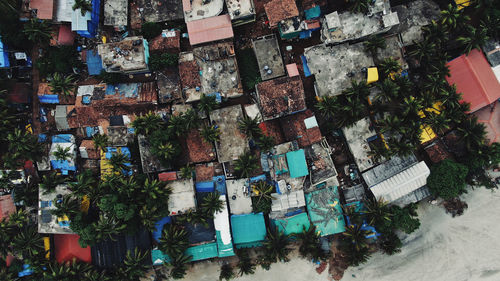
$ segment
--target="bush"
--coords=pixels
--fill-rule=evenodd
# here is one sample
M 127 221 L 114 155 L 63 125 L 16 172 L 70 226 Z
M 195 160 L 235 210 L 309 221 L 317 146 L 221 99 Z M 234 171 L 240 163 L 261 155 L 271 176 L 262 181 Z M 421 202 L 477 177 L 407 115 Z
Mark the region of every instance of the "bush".
M 253 91 L 256 85 L 262 81 L 261 78 L 257 60 L 253 51 L 250 47 L 247 49 L 240 50 L 237 53 L 237 60 L 243 86 L 244 90 Z
M 466 184 L 465 179 L 468 172 L 468 168 L 464 165 L 460 164 L 448 159 L 446 159 L 431 168 L 431 173 L 427 180 L 427 185 L 429 189 L 433 195 L 438 196 L 446 200 L 449 199 L 454 198 L 466 191 L 465 190 Z
M 57 72 L 63 74 L 73 73 L 73 67 L 81 67 L 82 65 L 81 61 L 78 60 L 78 53 L 73 46 L 63 46 L 59 47 L 49 47 L 48 49 L 44 50 L 43 57 L 36 61 L 35 66 L 39 69 L 41 77 L 45 77 L 49 75 L 53 74 Z
M 412 204 L 404 208 L 401 208 L 397 206 L 392 206 L 392 210 L 393 215 L 391 219 L 391 223 L 393 228 L 398 229 L 408 234 L 412 233 L 419 228 L 420 222 L 418 218 L 413 216 L 417 215 L 415 214 L 416 205 Z
M 178 64 L 178 60 L 179 58 L 177 54 L 165 53 L 161 54 L 152 54 L 149 59 L 149 69 L 152 71 L 158 71 L 170 66 L 175 66 Z
M 163 29 L 162 25 L 158 23 L 151 22 L 147 22 L 142 25 L 141 32 L 144 38 L 148 40 L 152 39 L 157 36 L 160 35 Z

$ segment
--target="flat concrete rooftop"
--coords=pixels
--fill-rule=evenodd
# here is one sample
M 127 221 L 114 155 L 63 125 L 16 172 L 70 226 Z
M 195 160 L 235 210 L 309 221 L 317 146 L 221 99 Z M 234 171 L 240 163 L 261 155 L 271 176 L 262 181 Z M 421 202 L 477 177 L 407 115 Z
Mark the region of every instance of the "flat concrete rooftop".
M 359 169 L 361 173 L 362 172 L 374 166 L 375 164 L 369 154 L 371 150 L 368 141 L 370 139 L 377 135 L 376 134 L 375 130 L 370 130 L 370 119 L 367 117 L 358 121 L 349 127 L 344 127 L 343 131 L 350 150 Z
M 170 215 L 176 215 L 184 213 L 192 209 L 196 208 L 196 203 L 194 187 L 193 179 L 182 179 L 168 182 L 167 186 L 172 189 L 172 193 L 169 198 L 168 203 L 168 208 L 170 212 Z
M 224 0 L 182 0 L 184 15 L 185 22 L 188 22 L 212 17 L 217 16 L 223 12 Z
M 231 20 L 236 20 L 249 17 L 253 15 L 255 15 L 255 10 L 253 0 L 225 0 L 228 12 L 230 16 Z
M 268 35 L 252 40 L 253 48 L 256 55 L 257 60 L 262 79 L 263 81 L 271 79 L 285 75 L 285 71 L 283 61 L 277 39 L 276 39 L 275 35 Z
M 105 0 L 104 5 L 104 25 L 118 27 L 127 26 L 128 8 L 128 0 Z
M 247 179 L 238 179 L 236 180 L 226 180 L 226 184 L 228 200 L 229 201 L 230 213 L 234 215 L 247 214 L 252 213 L 252 202 L 250 194 L 245 195 L 244 189 L 248 190 L 248 186 L 246 185 Z

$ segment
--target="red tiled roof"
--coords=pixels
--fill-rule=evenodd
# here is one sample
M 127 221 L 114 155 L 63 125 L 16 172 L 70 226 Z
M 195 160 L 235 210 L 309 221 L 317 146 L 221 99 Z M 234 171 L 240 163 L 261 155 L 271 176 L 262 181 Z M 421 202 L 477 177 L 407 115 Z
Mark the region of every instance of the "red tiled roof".
M 189 36 L 189 40 L 191 45 L 195 45 L 204 43 L 226 39 L 234 37 L 231 20 L 228 14 L 204 19 L 187 22 L 187 28 Z
M 443 160 L 451 157 L 450 153 L 449 153 L 441 142 L 442 141 L 438 141 L 429 146 L 425 148 L 425 151 L 429 157 L 430 160 L 434 163 L 438 163 Z
M 320 130 L 318 126 L 308 129 L 307 130 L 305 125 L 304 120 L 315 115 L 311 110 L 306 110 L 306 111 L 287 116 L 280 119 L 281 126 L 285 137 L 286 141 L 290 141 L 297 140 L 300 147 L 304 147 L 321 141 L 322 137 Z
M 487 134 L 487 138 L 491 143 L 496 142 L 500 142 L 500 102 L 496 102 L 490 107 L 485 107 L 473 113 L 478 118 L 478 122 L 484 124 L 486 129 Z
M 212 179 L 215 174 L 215 167 L 214 165 L 202 164 L 197 164 L 195 167 L 196 182 L 209 181 L 213 180 Z
M 99 151 L 95 148 L 93 140 L 82 140 L 80 147 L 85 147 L 89 159 L 98 159 L 100 158 Z
M 9 216 L 9 214 L 14 213 L 16 210 L 16 208 L 13 201 L 12 195 L 2 195 L 4 196 L 0 196 L 0 220 Z
M 274 120 L 269 120 L 262 122 L 259 124 L 259 128 L 268 136 L 272 136 L 276 145 L 281 144 L 286 142 L 285 138 L 282 132 L 281 127 L 279 120 L 280 119 L 272 119 Z
M 60 25 L 59 28 L 57 42 L 60 45 L 73 45 L 75 37 L 75 33 L 72 31 L 70 26 L 68 25 Z
M 471 104 L 471 112 L 475 112 L 483 107 L 488 105 L 500 98 L 500 84 L 493 72 L 483 53 L 475 49 L 467 56 L 463 55 L 451 61 L 447 64 L 450 69 L 450 77 L 446 78 L 449 84 L 455 84 L 458 92 L 463 94 L 463 101 Z
M 91 251 L 90 247 L 83 248 L 79 245 L 78 240 L 80 236 L 75 234 L 54 234 L 54 247 L 56 260 L 60 263 L 71 261 L 75 258 L 80 261 L 88 263 L 92 262 L 91 261 Z
M 52 20 L 53 16 L 54 6 L 54 1 L 52 0 L 30 0 L 29 2 L 29 6 L 30 10 L 37 9 L 37 18 L 47 20 Z
M 270 27 L 275 27 L 281 21 L 290 18 L 295 17 L 299 15 L 299 12 L 295 0 L 272 0 L 264 5 L 265 10 L 268 18 Z
M 189 163 L 193 163 L 210 162 L 215 160 L 216 156 L 214 147 L 212 143 L 208 143 L 204 141 L 198 129 L 194 129 L 189 132 L 183 140 L 181 140 L 181 144 L 183 148 L 183 152 L 181 156 L 179 161 L 186 164 Z
M 294 64 L 290 64 L 286 65 L 287 72 L 289 77 L 299 76 L 299 73 L 296 63 L 292 63 Z
M 158 174 L 158 177 L 160 181 L 172 181 L 177 179 L 177 173 L 175 172 L 165 172 Z
M 179 74 L 181 82 L 182 87 L 183 89 L 187 88 L 189 89 L 202 86 L 201 85 L 200 75 L 199 72 L 200 70 L 198 65 L 195 60 L 191 60 L 193 61 L 185 61 L 180 63 L 179 66 Z
M 150 40 L 149 45 L 149 51 L 166 50 L 177 51 L 177 53 L 180 49 L 180 31 L 178 30 L 174 30 L 175 36 L 169 37 L 165 37 L 161 34 L 154 38 Z
M 257 90 L 261 112 L 265 120 L 275 118 L 286 115 L 306 109 L 304 90 L 300 76 L 295 76 L 293 77 L 283 77 L 270 80 L 259 83 L 256 88 Z

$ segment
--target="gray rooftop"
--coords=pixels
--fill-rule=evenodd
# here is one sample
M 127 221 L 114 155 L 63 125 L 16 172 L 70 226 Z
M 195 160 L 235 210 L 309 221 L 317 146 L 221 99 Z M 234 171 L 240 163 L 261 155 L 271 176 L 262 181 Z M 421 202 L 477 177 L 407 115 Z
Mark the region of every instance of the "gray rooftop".
M 374 62 L 377 64 L 381 62 L 387 58 L 392 58 L 398 60 L 403 69 L 407 69 L 408 66 L 405 60 L 404 60 L 401 47 L 402 47 L 402 43 L 400 40 L 398 35 L 395 34 L 390 36 L 385 37 L 386 48 L 381 49 L 377 49 L 374 59 Z
M 182 0 L 183 5 L 184 15 L 185 22 L 188 22 L 196 20 L 204 19 L 212 17 L 217 16 L 223 12 L 224 0 Z
M 298 190 L 296 191 L 292 191 L 288 193 L 281 194 L 275 193 L 272 194 L 273 199 L 272 200 L 271 210 L 274 212 L 277 211 L 285 211 L 289 209 L 297 208 L 305 206 L 305 199 L 303 190 Z
M 415 203 L 420 201 L 430 196 L 431 194 L 427 186 L 422 186 L 416 190 L 390 203 L 393 205 L 397 205 L 403 207 L 411 203 Z
M 310 180 L 312 185 L 317 185 L 337 176 L 337 172 L 332 159 L 330 155 L 331 153 L 326 143 L 316 143 L 310 146 L 304 148 L 306 157 L 307 163 L 309 167 L 310 175 Z
M 56 129 L 60 131 L 69 130 L 70 128 L 67 118 L 68 113 L 67 110 L 67 106 L 65 105 L 57 105 L 56 108 L 55 115 Z
M 283 61 L 278 43 L 276 37 L 273 33 L 272 35 L 268 35 L 252 40 L 253 48 L 256 55 L 257 60 L 262 80 L 267 80 L 271 79 L 285 75 L 285 71 Z
M 161 72 L 157 74 L 157 79 L 158 97 L 159 103 L 166 103 L 182 99 L 182 95 L 178 72 L 170 73 L 165 75 Z
M 371 187 L 399 173 L 418 162 L 415 156 L 413 154 L 407 157 L 403 157 L 393 156 L 388 160 L 369 170 L 362 173 L 363 178 L 368 187 Z
M 161 22 L 175 20 L 183 19 L 184 17 L 183 9 L 181 0 L 133 0 L 136 4 L 136 9 L 139 9 L 139 12 L 144 19 L 145 22 Z
M 233 21 L 250 17 L 255 16 L 255 10 L 253 0 L 225 0 L 228 11 L 228 13 Z
M 127 26 L 128 8 L 128 0 L 104 0 L 104 25 L 118 27 Z
M 361 201 L 365 199 L 365 192 L 364 188 L 362 184 L 360 184 L 355 186 L 349 187 L 342 187 L 342 189 L 341 189 L 347 204 L 358 201 Z
M 332 96 L 342 94 L 342 91 L 350 87 L 352 78 L 358 81 L 366 81 L 366 74 L 361 70 L 374 65 L 372 57 L 364 51 L 363 43 L 358 43 L 353 45 L 344 44 L 333 46 L 328 46 L 325 44 L 316 45 L 305 49 L 304 52 L 311 73 L 315 75 L 315 88 L 317 96 Z
M 71 15 L 73 10 L 72 7 L 76 1 L 72 0 L 56 0 L 55 9 L 55 21 L 60 22 L 71 22 Z
M 107 127 L 107 134 L 109 138 L 109 142 L 111 146 L 125 146 L 129 143 L 132 143 L 134 139 L 134 135 L 129 132 L 127 127 L 125 126 L 111 126 Z
M 249 193 L 248 192 L 247 179 L 238 179 L 236 180 L 226 180 L 227 195 L 229 203 L 230 213 L 234 215 L 247 214 L 252 213 L 252 201 Z
M 162 171 L 166 170 L 166 168 L 162 166 L 157 157 L 152 154 L 150 148 L 150 144 L 144 135 L 138 135 L 138 143 L 141 161 L 143 173 L 149 173 Z
M 440 15 L 439 5 L 430 0 L 418 0 L 409 2 L 407 5 L 399 5 L 392 8 L 392 10 L 398 13 L 400 25 L 394 27 L 389 31 L 392 33 L 400 33 L 401 35 L 403 45 L 407 46 L 411 45 L 415 42 L 419 42 L 423 40 L 423 35 L 421 29 L 424 26 L 430 24 L 432 20 L 438 20 Z
M 241 133 L 238 127 L 238 120 L 243 120 L 243 112 L 240 104 L 215 110 L 210 113 L 210 119 L 213 124 L 219 126 L 221 134 L 220 139 L 216 144 L 216 146 L 219 162 L 227 162 L 235 160 L 249 148 L 248 142 L 245 135 Z
M 484 44 L 482 48 L 491 66 L 494 67 L 500 65 L 500 42 L 493 39 L 490 39 Z
M 54 201 L 59 194 L 64 196 L 72 192 L 68 189 L 68 185 L 64 184 L 65 185 L 58 185 L 55 190 L 56 191 L 46 194 L 42 188 L 39 189 L 38 216 L 38 233 L 64 234 L 72 234 L 73 232 L 69 227 L 69 222 L 66 222 L 66 225 L 60 225 L 56 216 L 52 215 L 51 210 L 56 209 Z
M 138 35 L 134 37 L 128 37 L 119 42 L 98 45 L 98 52 L 101 57 L 104 70 L 108 72 L 117 72 L 130 73 L 144 71 L 148 69 L 146 61 L 146 53 L 145 49 L 148 42 Z
M 349 148 L 360 171 L 362 172 L 374 166 L 375 164 L 369 154 L 371 150 L 370 145 L 369 147 L 368 139 L 377 135 L 374 129 L 370 130 L 370 119 L 367 117 L 358 121 L 351 126 L 343 128 L 343 132 L 347 141 Z
M 172 189 L 172 193 L 169 198 L 168 203 L 168 208 L 170 212 L 170 215 L 176 215 L 184 213 L 192 209 L 196 208 L 196 203 L 194 187 L 193 179 L 182 179 L 168 182 L 167 186 Z

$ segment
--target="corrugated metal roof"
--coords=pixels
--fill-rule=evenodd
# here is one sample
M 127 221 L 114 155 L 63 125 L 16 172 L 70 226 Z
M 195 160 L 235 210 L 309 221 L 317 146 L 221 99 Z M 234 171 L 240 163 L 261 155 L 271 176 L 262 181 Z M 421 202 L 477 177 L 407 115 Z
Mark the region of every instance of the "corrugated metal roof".
M 333 234 L 340 233 L 345 231 L 345 225 L 342 208 L 340 207 L 339 196 L 337 188 L 331 186 L 320 190 L 316 190 L 305 195 L 307 208 L 311 222 L 315 225 L 321 236 L 327 236 Z
M 191 261 L 197 261 L 216 257 L 218 256 L 217 245 L 214 241 L 213 243 L 209 243 L 190 247 L 186 250 L 186 255 L 191 256 L 189 255 L 193 256 Z
M 283 232 L 286 235 L 301 233 L 303 230 L 303 228 L 308 229 L 310 225 L 310 221 L 308 216 L 305 212 L 294 216 L 280 219 L 275 219 L 271 220 L 272 224 L 277 227 L 279 231 Z
M 87 56 L 86 61 L 89 75 L 99 75 L 101 72 L 103 68 L 102 67 L 102 62 L 101 58 L 98 53 L 94 50 L 89 50 L 91 51 L 87 51 Z
M 427 179 L 430 173 L 430 171 L 425 162 L 421 161 L 407 169 L 381 182 L 370 188 L 375 197 L 379 198 L 381 197 L 388 201 L 388 202 L 392 202 L 412 192 L 425 185 L 426 185 Z
M 234 37 L 230 16 L 227 14 L 219 16 L 207 18 L 207 19 L 198 20 L 187 22 L 187 29 L 188 31 L 190 44 L 193 45 L 226 39 Z
M 88 21 L 91 21 L 91 13 L 86 11 L 85 16 L 82 16 L 80 8 L 72 11 L 71 18 L 71 30 L 74 31 L 87 31 L 88 29 Z
M 36 9 L 37 11 L 36 17 L 39 19 L 50 20 L 54 19 L 53 18 L 54 4 L 53 0 L 31 0 L 30 2 L 29 0 L 29 5 L 30 9 Z
M 494 102 L 500 98 L 500 83 L 496 78 L 494 73 L 481 50 L 473 49 L 468 56 L 465 54 L 447 63 L 450 70 L 450 77 L 445 77 L 449 84 L 455 84 L 458 92 L 463 94 L 462 100 L 471 104 L 471 112 L 477 111 L 481 108 Z

